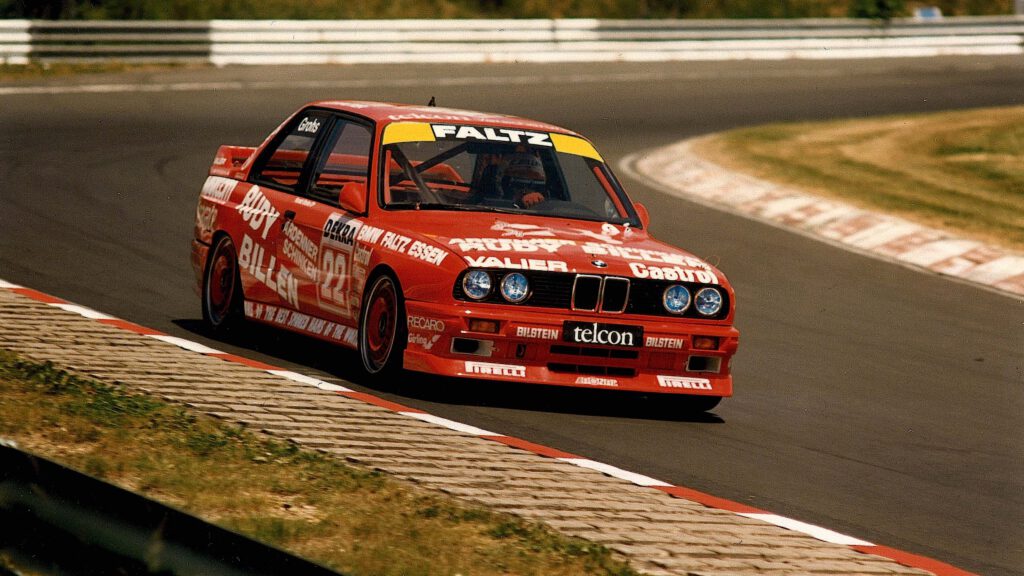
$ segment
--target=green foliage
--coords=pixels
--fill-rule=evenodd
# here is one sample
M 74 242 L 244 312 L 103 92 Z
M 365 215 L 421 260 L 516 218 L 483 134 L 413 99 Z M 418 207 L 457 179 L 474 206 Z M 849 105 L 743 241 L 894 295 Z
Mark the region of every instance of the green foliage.
M 854 0 L 850 4 L 849 15 L 855 18 L 867 18 L 884 21 L 888 21 L 895 17 L 906 15 L 906 7 L 903 0 Z

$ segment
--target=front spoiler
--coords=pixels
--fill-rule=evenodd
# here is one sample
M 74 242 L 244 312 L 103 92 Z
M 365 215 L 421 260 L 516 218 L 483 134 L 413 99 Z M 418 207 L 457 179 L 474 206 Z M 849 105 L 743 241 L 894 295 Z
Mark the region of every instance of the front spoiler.
M 597 389 L 615 389 L 627 391 L 727 397 L 732 395 L 731 359 L 738 345 L 738 333 L 734 327 L 677 319 L 623 315 L 578 314 L 567 311 L 544 311 L 519 307 L 502 307 L 461 303 L 454 305 L 407 301 L 408 341 L 403 360 L 405 369 L 446 376 Z M 563 321 L 625 324 L 644 327 L 644 345 L 629 348 L 569 343 L 561 338 Z M 718 364 L 717 371 L 687 371 L 687 359 L 692 355 L 711 358 Z M 500 324 L 498 334 L 469 331 L 469 319 L 497 320 Z M 459 353 L 453 343 L 456 338 L 486 342 L 484 353 Z M 717 350 L 693 350 L 690 346 L 694 335 L 718 337 L 719 345 Z

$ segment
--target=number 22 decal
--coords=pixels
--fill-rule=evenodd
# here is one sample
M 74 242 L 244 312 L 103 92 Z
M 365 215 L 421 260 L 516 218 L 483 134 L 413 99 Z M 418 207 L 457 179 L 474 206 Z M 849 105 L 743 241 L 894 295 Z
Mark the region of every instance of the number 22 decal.
M 326 248 L 322 253 L 321 264 L 321 274 L 323 279 L 318 291 L 318 295 L 321 305 L 337 312 L 347 317 L 351 314 L 347 292 L 347 285 L 349 277 L 347 270 L 347 260 L 346 255 Z

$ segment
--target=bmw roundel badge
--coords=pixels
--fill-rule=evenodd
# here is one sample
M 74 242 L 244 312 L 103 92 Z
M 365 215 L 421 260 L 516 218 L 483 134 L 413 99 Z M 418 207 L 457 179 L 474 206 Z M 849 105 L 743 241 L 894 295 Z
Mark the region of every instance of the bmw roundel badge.
M 607 263 L 601 260 L 593 260 L 592 263 L 595 267 L 602 268 L 603 268 L 607 267 Z

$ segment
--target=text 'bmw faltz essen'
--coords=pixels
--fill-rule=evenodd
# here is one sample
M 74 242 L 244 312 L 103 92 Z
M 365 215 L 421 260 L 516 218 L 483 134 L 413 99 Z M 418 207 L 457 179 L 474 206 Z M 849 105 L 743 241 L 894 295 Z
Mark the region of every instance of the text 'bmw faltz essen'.
M 648 232 L 649 215 L 643 204 L 632 203 L 594 146 L 580 135 L 552 125 L 509 116 L 440 108 L 350 101 L 320 101 L 305 106 L 283 123 L 260 147 L 221 146 L 199 198 L 191 257 L 205 321 L 214 331 L 246 318 L 357 349 L 367 372 L 377 375 L 401 368 L 455 377 L 689 395 L 702 410 L 733 394 L 730 361 L 737 348 L 734 292 L 721 272 L 696 256 L 653 239 Z

